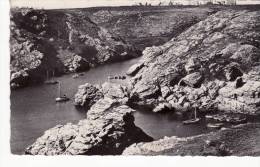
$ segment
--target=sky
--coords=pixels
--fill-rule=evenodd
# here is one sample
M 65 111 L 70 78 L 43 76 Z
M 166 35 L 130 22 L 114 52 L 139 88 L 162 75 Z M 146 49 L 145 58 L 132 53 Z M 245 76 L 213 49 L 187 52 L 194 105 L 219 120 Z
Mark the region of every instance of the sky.
M 140 2 L 144 3 L 147 2 L 153 4 L 157 4 L 160 2 L 169 2 L 170 0 L 10 0 L 11 6 L 16 7 L 25 7 L 44 8 L 48 9 L 55 8 L 81 8 L 85 7 L 106 6 L 124 6 L 136 4 Z M 239 4 L 260 4 L 260 0 L 237 0 L 238 5 Z M 198 0 L 172 0 L 174 2 L 184 2 L 182 3 L 187 4 L 190 2 L 188 1 L 193 2 Z M 199 0 L 202 1 L 206 1 L 204 0 Z

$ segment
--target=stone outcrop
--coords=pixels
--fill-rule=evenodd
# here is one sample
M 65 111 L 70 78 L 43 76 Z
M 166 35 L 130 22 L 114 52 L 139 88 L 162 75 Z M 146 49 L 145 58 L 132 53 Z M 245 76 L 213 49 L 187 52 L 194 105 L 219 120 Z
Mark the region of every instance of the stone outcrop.
M 192 137 L 183 138 L 173 137 L 166 137 L 163 139 L 151 142 L 134 144 L 124 150 L 123 155 L 154 155 L 189 156 L 225 156 L 229 155 L 238 156 L 260 156 L 260 139 L 259 135 L 260 125 L 259 123 L 257 124 L 251 124 L 241 125 L 227 129 L 223 129 L 219 131 Z
M 81 120 L 78 124 L 73 124 L 69 123 L 65 125 L 59 125 L 46 131 L 43 136 L 37 139 L 35 143 L 30 146 L 26 149 L 26 154 L 37 155 L 99 155 L 116 155 L 121 154 L 124 149 L 128 146 L 134 143 L 152 141 L 152 138 L 147 135 L 139 128 L 135 126 L 134 122 L 134 118 L 132 114 L 133 110 L 126 105 L 122 105 L 116 100 L 105 97 L 94 104 L 87 113 L 87 117 L 85 120 Z
M 159 103 L 170 103 L 175 110 L 187 111 L 194 107 L 195 105 L 199 107 L 200 111 L 206 111 L 210 109 L 229 111 L 230 104 L 220 100 L 224 96 L 222 91 L 228 92 L 233 95 L 237 91 L 246 94 L 247 88 L 252 87 L 257 94 L 259 78 L 259 71 L 260 39 L 259 23 L 260 17 L 260 11 L 254 11 L 222 10 L 208 17 L 204 20 L 192 26 L 181 34 L 160 46 L 147 48 L 143 52 L 143 58 L 139 61 L 145 65 L 132 77 L 131 81 L 133 88 L 131 92 L 131 98 L 135 99 L 134 104 L 147 104 L 147 101 L 163 101 Z M 245 109 L 247 114 L 255 114 L 259 112 L 259 107 L 257 98 L 248 98 L 245 96 L 233 99 L 234 103 L 241 103 L 240 100 L 247 101 L 245 104 L 250 104 Z M 157 105 L 152 105 L 153 109 Z M 230 101 L 230 97 L 226 100 Z
M 203 80 L 203 76 L 200 74 L 202 73 L 196 72 L 189 74 L 183 78 L 180 82 L 181 87 L 182 86 L 186 86 L 187 85 L 191 87 L 196 88 L 200 87 Z
M 140 64 L 136 64 L 132 65 L 126 73 L 126 74 L 131 76 L 136 74 L 144 65 L 143 63 L 138 63 Z
M 241 87 L 237 88 L 236 85 L 238 83 L 234 82 L 230 83 L 221 89 L 219 91 L 219 95 L 217 99 L 218 103 L 218 107 L 220 110 L 224 110 L 233 112 L 238 113 L 242 113 L 256 115 L 260 114 L 259 110 L 260 100 L 260 82 L 258 81 L 248 81 Z
M 79 85 L 77 93 L 75 95 L 75 99 L 74 103 L 76 106 L 85 107 L 87 109 L 89 108 L 99 100 L 102 98 L 103 98 L 103 93 L 97 87 L 92 85 L 88 83 L 87 83 L 83 85 Z
M 102 83 L 102 89 L 101 89 L 105 97 L 106 97 L 117 100 L 119 102 L 122 104 L 127 104 L 129 100 L 129 92 L 127 87 L 125 86 L 123 86 L 119 84 L 107 82 L 106 81 L 103 85 Z
M 67 71 L 74 72 L 80 72 L 88 70 L 90 67 L 90 66 L 87 60 L 81 57 L 81 56 L 76 55 L 74 56 L 70 59 L 66 60 L 65 64 L 64 62 L 65 67 L 69 70 Z

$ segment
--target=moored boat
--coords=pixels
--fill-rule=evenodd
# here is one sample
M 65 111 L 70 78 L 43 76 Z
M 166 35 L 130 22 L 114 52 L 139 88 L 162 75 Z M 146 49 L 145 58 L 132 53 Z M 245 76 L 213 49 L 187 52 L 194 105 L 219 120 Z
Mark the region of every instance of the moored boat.
M 219 129 L 223 127 L 225 125 L 222 123 L 208 123 L 207 126 L 209 128 Z
M 201 119 L 199 118 L 197 118 L 197 112 L 196 107 L 194 113 L 195 118 L 181 122 L 185 125 L 190 124 L 192 124 L 199 123 Z
M 55 99 L 56 102 L 65 102 L 71 100 L 64 94 L 62 97 L 61 94 L 61 84 L 62 83 L 58 82 L 59 83 L 58 88 L 58 95 L 60 95 L 56 98 Z
M 184 121 L 183 120 L 183 124 L 187 124 L 185 125 L 189 124 L 192 124 L 199 123 L 201 119 L 199 118 L 194 118 L 196 119 L 192 119 Z

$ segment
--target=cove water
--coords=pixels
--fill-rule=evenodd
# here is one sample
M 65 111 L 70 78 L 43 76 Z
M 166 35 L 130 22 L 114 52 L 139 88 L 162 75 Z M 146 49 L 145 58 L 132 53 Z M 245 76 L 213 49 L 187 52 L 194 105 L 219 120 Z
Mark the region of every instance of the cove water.
M 107 80 L 109 75 L 113 76 L 118 75 L 125 75 L 125 73 L 131 65 L 137 63 L 140 58 L 129 60 L 122 62 L 105 65 L 92 69 L 84 73 L 84 75 L 74 79 L 72 77 L 73 74 L 65 75 L 53 79 L 61 81 L 62 85 L 62 93 L 66 94 L 71 100 L 65 103 L 56 103 L 55 99 L 58 93 L 58 85 L 49 85 L 43 84 L 19 89 L 11 92 L 11 152 L 14 154 L 23 154 L 26 147 L 30 145 L 48 129 L 60 124 L 65 124 L 70 122 L 75 123 L 86 117 L 86 112 L 75 108 L 73 104 L 73 98 L 79 85 L 87 83 L 94 84 L 101 84 Z M 195 135 L 207 132 L 207 128 L 203 124 L 193 125 L 182 125 L 181 120 L 172 114 L 157 114 L 141 110 L 134 113 L 135 119 L 135 124 L 141 128 L 146 133 L 155 139 L 163 138 L 165 136 L 178 136 L 183 137 Z

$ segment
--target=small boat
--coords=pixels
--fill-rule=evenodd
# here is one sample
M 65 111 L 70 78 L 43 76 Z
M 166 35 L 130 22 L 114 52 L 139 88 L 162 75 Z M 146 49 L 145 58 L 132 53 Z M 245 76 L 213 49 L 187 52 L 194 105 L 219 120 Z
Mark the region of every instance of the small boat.
M 75 74 L 71 77 L 74 79 L 79 77 L 79 75 L 77 74 Z
M 65 102 L 70 100 L 68 97 L 64 96 L 63 97 L 59 97 L 55 98 L 55 101 L 58 102 Z
M 58 81 L 51 80 L 49 81 L 45 81 L 45 84 L 51 84 L 49 85 L 56 84 L 58 83 Z
M 196 107 L 194 112 L 195 118 L 181 122 L 186 125 L 188 124 L 192 124 L 199 123 L 201 119 L 199 118 L 197 118 L 197 112 Z
M 213 115 L 206 115 L 205 118 L 208 119 L 213 119 Z
M 110 76 L 108 76 L 108 79 L 114 79 L 114 77 Z
M 84 76 L 84 73 L 80 73 L 77 75 L 81 76 Z
M 47 77 L 45 82 L 43 83 L 48 84 L 57 84 L 59 82 L 55 80 L 50 80 L 49 77 L 49 71 L 47 71 Z M 54 75 L 54 70 L 53 72 L 53 77 Z
M 232 118 L 234 119 L 230 119 L 228 122 L 232 124 L 239 124 L 246 123 L 247 122 L 247 118 Z
M 58 95 L 60 95 L 56 98 L 55 99 L 56 102 L 65 102 L 71 100 L 65 95 L 61 96 L 61 84 L 59 81 L 58 88 Z
M 208 123 L 207 126 L 209 128 L 219 129 L 223 127 L 224 124 L 222 123 Z

